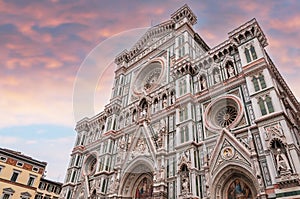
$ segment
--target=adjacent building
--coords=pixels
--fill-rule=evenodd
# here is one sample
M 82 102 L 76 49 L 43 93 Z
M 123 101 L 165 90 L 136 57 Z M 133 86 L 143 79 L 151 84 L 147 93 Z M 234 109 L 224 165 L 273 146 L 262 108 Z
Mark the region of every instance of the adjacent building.
M 57 198 L 60 193 L 61 187 L 61 183 L 54 182 L 44 179 L 44 175 L 47 164 L 46 162 L 39 161 L 23 154 L 9 149 L 0 148 L 0 189 L 1 199 L 36 199 L 34 198 L 43 199 L 53 199 Z M 45 182 L 48 182 L 56 188 L 54 193 L 53 191 L 48 193 L 49 197 L 38 197 L 38 193 L 40 184 Z
M 300 198 L 300 164 L 299 103 L 273 63 L 265 48 L 268 44 L 267 38 L 255 18 L 243 24 L 236 24 L 237 28 L 228 33 L 228 39 L 214 47 L 209 47 L 198 33 L 194 31 L 193 26 L 197 22 L 197 18 L 188 6 L 184 5 L 171 15 L 170 19 L 149 29 L 130 50 L 125 50 L 115 58 L 116 67 L 114 84 L 110 101 L 103 111 L 91 118 L 84 118 L 76 124 L 77 140 L 73 149 L 60 198 L 69 199 L 94 198 L 174 198 L 209 198 L 213 199 L 258 198 Z
M 61 191 L 62 184 L 61 182 L 57 182 L 43 178 L 41 178 L 39 185 L 37 189 L 37 193 L 36 194 L 35 199 L 58 199 Z

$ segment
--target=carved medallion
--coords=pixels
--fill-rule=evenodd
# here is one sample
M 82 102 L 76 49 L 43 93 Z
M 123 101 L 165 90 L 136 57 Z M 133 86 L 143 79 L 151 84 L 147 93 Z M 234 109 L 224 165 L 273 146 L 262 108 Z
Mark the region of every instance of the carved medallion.
M 233 147 L 229 146 L 226 147 L 221 150 L 221 155 L 224 160 L 229 160 L 234 156 L 235 152 Z

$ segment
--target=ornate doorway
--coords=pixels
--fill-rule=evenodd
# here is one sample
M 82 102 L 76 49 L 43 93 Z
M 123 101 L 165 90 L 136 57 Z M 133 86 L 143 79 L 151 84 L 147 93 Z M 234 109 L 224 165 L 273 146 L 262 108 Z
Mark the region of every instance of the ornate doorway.
M 244 169 L 240 167 L 236 166 L 229 166 L 231 167 L 226 167 L 221 170 L 212 180 L 211 187 L 211 198 L 218 199 L 252 199 L 256 198 L 257 194 L 257 190 L 259 190 L 259 185 L 257 179 L 250 173 Z
M 134 186 L 132 195 L 134 199 L 149 199 L 153 197 L 153 177 L 147 174 L 142 174 L 137 180 Z
M 152 165 L 150 165 L 145 159 L 138 161 L 134 162 L 125 170 L 124 175 L 121 181 L 120 194 L 121 196 L 125 198 L 136 199 L 148 199 L 153 198 L 153 172 Z
M 253 197 L 253 196 L 252 192 L 247 183 L 245 183 L 241 178 L 237 178 L 233 180 L 233 181 L 229 183 L 229 188 L 228 186 L 226 194 L 228 199 L 252 199 Z

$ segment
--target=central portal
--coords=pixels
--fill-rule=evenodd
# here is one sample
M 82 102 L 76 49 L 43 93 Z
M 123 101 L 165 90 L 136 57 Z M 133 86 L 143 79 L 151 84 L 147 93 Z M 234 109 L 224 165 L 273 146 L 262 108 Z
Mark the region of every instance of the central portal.
M 128 166 L 125 170 L 124 175 L 121 181 L 121 188 L 120 192 L 121 196 L 125 198 L 136 199 L 148 199 L 153 198 L 153 193 L 154 189 L 153 182 L 154 184 L 153 175 L 154 177 L 153 172 L 154 172 L 151 164 L 149 164 L 153 162 L 147 162 L 144 158 L 143 160 L 132 162 L 132 164 Z
M 153 198 L 153 177 L 148 174 L 142 174 L 137 180 L 133 188 L 132 198 L 137 199 L 148 199 Z

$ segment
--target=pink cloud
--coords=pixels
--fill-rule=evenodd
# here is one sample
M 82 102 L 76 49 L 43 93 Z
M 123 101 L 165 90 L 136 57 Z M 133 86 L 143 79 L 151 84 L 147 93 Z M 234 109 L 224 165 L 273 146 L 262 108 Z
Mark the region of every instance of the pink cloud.
M 271 19 L 269 24 L 270 28 L 278 29 L 283 32 L 299 32 L 300 28 L 300 14 L 292 16 L 286 20 L 275 19 Z
M 150 26 L 152 21 L 153 25 L 169 19 L 171 14 L 185 3 L 178 1 L 168 1 L 153 3 L 140 3 L 133 9 L 122 1 L 118 2 L 118 10 L 114 4 L 92 2 L 88 4 L 84 1 L 77 1 L 70 4 L 65 4 L 58 1 L 39 1 L 26 6 L 0 1 L 0 14 L 5 24 L 13 24 L 16 28 L 16 33 L 3 35 L 5 48 L 0 49 L 0 63 L 4 74 L 8 71 L 13 74 L 4 78 L 7 82 L 0 81 L 5 88 L 4 92 L 8 96 L 6 100 L 15 102 L 17 108 L 12 107 L 11 118 L 18 118 L 17 109 L 22 110 L 31 117 L 30 121 L 39 120 L 38 114 L 46 114 L 45 118 L 39 117 L 49 121 L 59 121 L 53 117 L 54 111 L 50 109 L 48 115 L 42 110 L 48 110 L 49 103 L 53 103 L 57 107 L 61 107 L 70 115 L 72 111 L 62 107 L 68 107 L 72 110 L 72 103 L 70 99 L 72 95 L 72 87 L 77 70 L 87 54 L 100 42 L 114 35 L 124 31 L 136 28 Z M 210 1 L 201 3 L 189 2 L 190 7 L 198 17 L 197 29 L 202 38 L 212 47 L 228 38 L 227 33 L 255 16 L 265 32 L 270 44 L 268 50 L 280 69 L 285 74 L 297 74 L 300 63 L 296 53 L 291 55 L 290 48 L 299 49 L 296 41 L 300 41 L 299 34 L 292 37 L 286 36 L 299 31 L 300 16 L 296 15 L 285 15 L 285 20 L 272 17 L 276 11 L 272 10 L 275 3 L 269 2 L 263 5 L 253 1 L 235 1 L 230 3 L 216 5 Z M 107 93 L 110 97 L 112 75 L 106 75 L 97 89 L 100 94 Z M 57 30 L 61 26 L 68 23 L 77 24 L 85 28 L 68 29 L 68 33 L 63 31 L 56 35 L 50 30 Z M 37 110 L 22 109 L 22 106 L 27 106 L 25 101 Z M 43 93 L 49 97 L 41 96 L 35 97 L 36 93 Z M 70 123 L 63 120 L 68 116 L 64 114 L 64 118 L 60 118 L 62 123 Z M 13 85 L 17 87 L 15 91 L 9 90 Z M 272 30 L 277 30 L 279 34 L 273 35 Z M 23 99 L 20 103 L 15 99 Z M 23 85 L 25 89 L 16 86 Z M 102 96 L 98 96 L 100 102 Z M 100 104 L 106 104 L 105 100 Z M 35 79 L 30 82 L 30 78 Z M 124 49 L 119 48 L 120 52 Z M 8 101 L 5 105 L 9 106 Z M 14 122 L 6 122 L 11 124 Z

